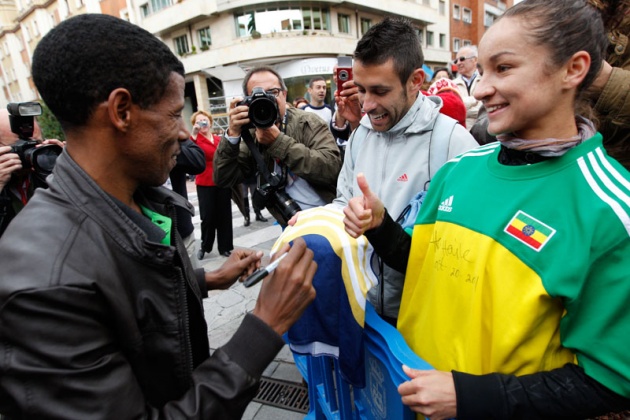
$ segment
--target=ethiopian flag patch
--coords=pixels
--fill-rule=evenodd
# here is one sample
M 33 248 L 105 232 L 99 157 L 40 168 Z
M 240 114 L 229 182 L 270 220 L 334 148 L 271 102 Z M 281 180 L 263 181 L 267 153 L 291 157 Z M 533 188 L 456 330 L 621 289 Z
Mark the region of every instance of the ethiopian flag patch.
M 535 250 L 538 251 L 548 242 L 551 237 L 555 234 L 556 230 L 536 219 L 519 210 L 506 227 L 504 231 Z

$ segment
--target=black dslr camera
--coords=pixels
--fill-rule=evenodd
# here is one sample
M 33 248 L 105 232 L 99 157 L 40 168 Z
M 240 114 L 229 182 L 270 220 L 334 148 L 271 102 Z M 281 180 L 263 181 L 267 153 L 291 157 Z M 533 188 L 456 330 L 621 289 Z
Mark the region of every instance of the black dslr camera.
M 260 185 L 261 177 L 259 177 L 259 183 L 252 197 L 252 200 L 254 208 L 273 208 L 282 216 L 283 220 L 279 221 L 281 225 L 286 226 L 288 222 L 295 214 L 301 210 L 300 206 L 286 193 L 285 188 L 286 181 L 281 178 L 277 173 L 273 172 L 267 176 L 266 183 Z
M 23 169 L 32 169 L 34 172 L 38 181 L 46 187 L 45 178 L 51 173 L 57 158 L 62 153 L 62 147 L 55 145 L 42 145 L 35 147 L 40 143 L 32 139 L 34 128 L 34 117 L 40 115 L 42 111 L 41 105 L 36 102 L 25 102 L 23 103 L 9 103 L 7 107 L 9 114 L 9 119 L 12 132 L 18 135 L 19 139 L 11 146 L 11 153 L 15 153 L 19 156 Z
M 255 87 L 250 96 L 246 96 L 243 101 L 240 102 L 236 105 L 247 105 L 249 108 L 248 116 L 251 122 L 255 127 L 262 128 L 266 128 L 270 127 L 278 120 L 279 114 L 278 108 L 275 96 L 264 91 L 264 89 L 260 87 Z

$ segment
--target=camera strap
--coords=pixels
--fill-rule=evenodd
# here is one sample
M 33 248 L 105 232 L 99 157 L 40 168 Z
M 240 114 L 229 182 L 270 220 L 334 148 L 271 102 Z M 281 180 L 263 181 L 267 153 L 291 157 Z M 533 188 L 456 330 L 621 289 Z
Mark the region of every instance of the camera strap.
M 281 176 L 275 173 L 270 172 L 248 128 L 241 131 L 241 137 L 250 150 L 257 164 L 258 172 L 266 182 L 275 187 L 276 187 L 285 182 L 287 174 L 287 170 L 286 165 L 278 164 L 282 171 Z M 282 133 L 286 134 L 287 113 L 286 110 L 281 123 L 280 129 Z
M 242 130 L 241 136 L 243 140 L 250 150 L 256 162 L 259 174 L 263 176 L 264 180 L 268 183 L 272 185 L 278 181 L 271 183 L 274 177 L 267 167 L 260 152 L 251 135 L 248 129 Z

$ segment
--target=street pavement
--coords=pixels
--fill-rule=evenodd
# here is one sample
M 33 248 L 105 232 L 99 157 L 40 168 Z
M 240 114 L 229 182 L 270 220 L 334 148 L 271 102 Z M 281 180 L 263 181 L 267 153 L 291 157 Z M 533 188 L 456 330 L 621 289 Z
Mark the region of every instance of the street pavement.
M 241 283 L 237 282 L 229 290 L 215 291 L 209 292 L 209 297 L 204 300 L 205 315 L 208 326 L 208 334 L 212 351 L 226 343 L 237 329 L 246 313 L 253 310 L 262 282 L 250 288 L 243 287 Z M 281 229 L 266 209 L 261 213 L 267 218 L 267 222 L 255 221 L 253 210 L 250 216 L 251 224 L 247 227 L 243 226 L 244 218 L 236 206 L 232 201 L 233 231 L 234 248 L 248 248 L 264 251 L 263 265 L 269 261 L 269 252 L 274 243 L 281 233 Z M 302 384 L 302 377 L 295 366 L 291 352 L 286 344 L 263 374 L 263 376 L 292 382 L 298 384 Z M 251 402 L 244 414 L 243 419 L 248 420 L 295 420 L 304 418 L 304 414 L 254 402 Z M 195 215 L 192 220 L 195 227 L 195 236 L 199 245 L 201 235 L 198 202 L 194 182 L 188 182 L 187 187 L 190 202 L 195 206 Z M 208 271 L 218 268 L 227 259 L 219 254 L 215 243 L 214 249 L 210 254 L 206 253 L 200 263 Z

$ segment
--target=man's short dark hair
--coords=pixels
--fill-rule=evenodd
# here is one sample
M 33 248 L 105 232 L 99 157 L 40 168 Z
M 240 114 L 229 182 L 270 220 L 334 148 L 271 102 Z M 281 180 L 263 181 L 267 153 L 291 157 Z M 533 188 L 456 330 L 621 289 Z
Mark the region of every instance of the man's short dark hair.
M 320 76 L 316 76 L 312 78 L 311 78 L 309 82 L 309 88 L 313 88 L 314 83 L 320 81 L 326 81 L 324 77 Z
M 261 72 L 270 72 L 276 76 L 280 85 L 279 87 L 284 91 L 288 90 L 282 78 L 276 70 L 271 67 L 267 66 L 256 66 L 258 67 L 251 68 L 246 74 L 243 81 L 242 86 L 243 93 L 246 95 L 250 95 L 252 93 L 247 91 L 247 85 L 249 81 L 253 74 Z
M 371 27 L 359 41 L 354 52 L 354 59 L 359 61 L 364 65 L 381 65 L 393 58 L 394 67 L 403 85 L 405 84 L 413 71 L 423 66 L 424 60 L 420 39 L 417 31 L 408 19 L 387 17 L 382 21 Z
M 32 71 L 35 84 L 43 99 L 65 129 L 84 125 L 97 105 L 106 100 L 111 92 L 118 88 L 127 88 L 131 94 L 133 102 L 141 107 L 146 108 L 158 102 L 162 97 L 173 72 L 184 76 L 184 66 L 162 41 L 142 28 L 121 19 L 106 14 L 82 14 L 64 21 L 44 36 L 35 49 L 32 62 Z

